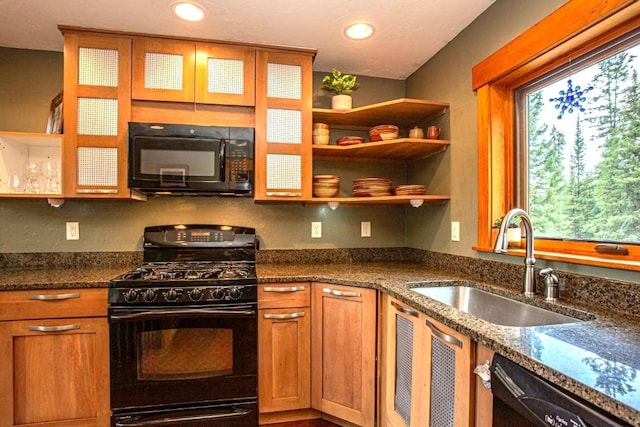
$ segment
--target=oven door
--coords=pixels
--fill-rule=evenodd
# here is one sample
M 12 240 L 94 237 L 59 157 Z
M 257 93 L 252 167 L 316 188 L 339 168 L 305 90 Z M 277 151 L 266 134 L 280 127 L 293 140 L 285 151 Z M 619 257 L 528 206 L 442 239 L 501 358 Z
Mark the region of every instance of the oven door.
M 257 315 L 256 304 L 231 304 L 223 306 L 202 306 L 123 308 L 109 308 L 110 336 L 111 406 L 114 411 L 149 407 L 189 405 L 245 399 L 255 399 L 257 395 Z

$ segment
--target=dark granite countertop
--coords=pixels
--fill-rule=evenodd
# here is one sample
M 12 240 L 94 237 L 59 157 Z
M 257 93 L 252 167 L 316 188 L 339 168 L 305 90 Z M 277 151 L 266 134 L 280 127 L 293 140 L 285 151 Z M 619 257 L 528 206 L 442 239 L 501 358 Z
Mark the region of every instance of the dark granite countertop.
M 577 307 L 559 303 L 552 310 L 591 320 L 575 323 L 525 328 L 500 326 L 483 321 L 410 290 L 411 282 L 429 281 L 433 282 L 453 280 L 523 300 L 524 297 L 510 290 L 477 280 L 473 277 L 453 274 L 449 271 L 431 269 L 416 263 L 380 263 L 327 264 L 257 263 L 257 270 L 260 283 L 314 281 L 370 288 L 381 290 L 527 368 L 544 378 L 588 401 L 634 426 L 640 426 L 640 326 L 637 317 L 617 315 L 613 313 L 600 311 L 593 307 Z M 26 290 L 54 288 L 94 288 L 107 287 L 109 280 L 129 270 L 129 266 L 104 268 L 20 270 L 0 269 L 0 290 Z M 526 302 L 548 308 L 540 296 Z
M 69 288 L 108 288 L 109 280 L 130 270 L 132 267 L 125 266 L 123 267 L 108 267 L 62 268 L 58 269 L 54 268 L 40 269 L 21 269 L 17 270 L 9 269 L 0 269 L 0 291 L 19 290 L 66 289 Z
M 445 271 L 427 269 L 423 266 L 414 264 L 335 264 L 329 265 L 267 264 L 258 266 L 258 274 L 261 283 L 279 282 L 316 281 L 379 289 L 514 361 L 542 377 L 588 401 L 634 426 L 640 426 L 640 329 L 639 319 L 596 310 L 591 307 L 574 307 L 560 303 L 552 306 L 552 310 L 587 320 L 582 322 L 525 328 L 501 326 L 486 322 L 410 290 L 424 281 L 431 281 L 433 285 L 452 285 L 451 281 L 467 284 L 547 308 L 551 308 L 540 296 L 530 300 L 510 290 Z

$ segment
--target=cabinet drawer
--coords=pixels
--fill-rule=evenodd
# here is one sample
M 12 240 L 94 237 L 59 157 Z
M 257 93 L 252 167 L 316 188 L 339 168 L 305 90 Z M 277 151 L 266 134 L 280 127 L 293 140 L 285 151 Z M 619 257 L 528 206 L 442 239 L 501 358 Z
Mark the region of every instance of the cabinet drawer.
M 275 308 L 305 307 L 310 306 L 310 283 L 306 282 L 299 282 L 297 283 L 283 283 L 261 284 L 258 289 L 258 309 Z
M 24 291 L 8 291 L 0 293 L 0 321 L 9 320 L 58 318 L 83 317 L 99 317 L 107 315 L 107 289 L 55 289 Z

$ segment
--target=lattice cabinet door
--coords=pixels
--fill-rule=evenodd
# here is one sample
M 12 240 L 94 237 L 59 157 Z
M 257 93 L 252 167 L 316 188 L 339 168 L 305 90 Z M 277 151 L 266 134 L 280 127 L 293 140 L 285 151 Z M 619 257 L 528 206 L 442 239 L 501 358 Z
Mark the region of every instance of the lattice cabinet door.
M 256 53 L 256 168 L 255 200 L 307 200 L 311 198 L 312 153 L 311 141 L 312 73 L 312 54 L 298 53 L 293 54 L 262 51 Z
M 467 337 L 440 323 L 426 316 L 421 314 L 421 332 L 423 336 L 421 356 L 425 365 L 424 377 L 427 381 L 426 389 L 427 393 L 421 402 L 425 409 L 426 420 L 418 424 L 433 427 L 467 427 L 471 425 L 472 387 L 473 353 L 471 340 Z
M 255 50 L 250 48 L 234 47 L 205 44 L 196 44 L 196 82 L 195 97 L 197 103 L 226 105 L 255 106 Z
M 133 43 L 132 70 L 132 99 L 139 100 L 185 102 L 194 102 L 195 86 L 195 43 L 191 42 L 149 38 L 134 38 Z
M 385 427 L 406 427 L 424 425 L 426 417 L 425 410 L 427 406 L 422 401 L 426 393 L 426 383 L 424 369 L 424 359 L 422 355 L 422 331 L 419 312 L 403 303 L 385 294 L 384 299 L 384 329 L 382 365 L 382 388 L 381 392 L 382 406 L 381 412 L 382 416 L 381 425 Z
M 131 41 L 128 37 L 96 35 L 61 29 L 65 38 L 64 71 L 64 143 L 65 197 L 129 198 L 132 194 L 127 187 L 127 125 L 131 115 L 130 99 L 131 87 Z

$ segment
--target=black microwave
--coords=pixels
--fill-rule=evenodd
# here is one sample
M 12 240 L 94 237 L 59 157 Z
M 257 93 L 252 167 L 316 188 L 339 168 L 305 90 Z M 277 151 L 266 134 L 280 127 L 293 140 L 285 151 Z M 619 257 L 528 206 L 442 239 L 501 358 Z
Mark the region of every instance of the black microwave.
M 128 128 L 129 135 L 128 166 L 128 187 L 149 195 L 226 195 L 249 196 L 253 195 L 254 162 L 254 128 L 145 123 L 130 122 Z

